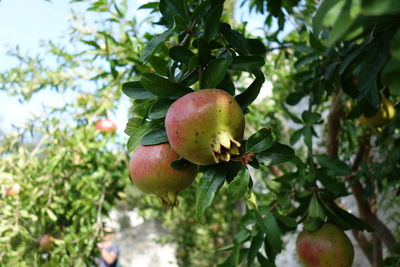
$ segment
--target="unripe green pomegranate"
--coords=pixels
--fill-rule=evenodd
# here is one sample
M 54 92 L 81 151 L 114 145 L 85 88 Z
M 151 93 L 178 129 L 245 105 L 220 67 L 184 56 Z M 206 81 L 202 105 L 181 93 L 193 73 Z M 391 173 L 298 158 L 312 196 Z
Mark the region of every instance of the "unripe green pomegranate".
M 172 207 L 178 204 L 177 198 L 177 194 L 190 186 L 196 176 L 198 166 L 188 162 L 187 165 L 180 169 L 176 169 L 171 166 L 172 162 L 180 158 L 180 156 L 173 150 L 169 144 L 165 143 L 161 144 L 148 146 L 138 146 L 132 154 L 129 169 L 130 177 L 137 188 L 146 193 L 157 195 L 161 200 L 165 208 Z
M 192 162 L 199 165 L 205 165 L 218 163 L 222 161 L 229 161 L 232 155 L 239 155 L 240 142 L 243 136 L 245 122 L 243 112 L 241 108 L 234 98 L 225 91 L 218 89 L 205 89 L 187 94 L 175 101 L 168 110 L 165 121 L 166 129 L 169 141 L 172 147 L 179 155 Z
M 325 223 L 318 231 L 311 232 L 304 230 L 300 233 L 296 242 L 296 250 L 299 258 L 303 266 L 308 267 L 351 267 L 354 259 L 354 249 L 352 243 L 344 232 L 334 224 L 330 223 Z

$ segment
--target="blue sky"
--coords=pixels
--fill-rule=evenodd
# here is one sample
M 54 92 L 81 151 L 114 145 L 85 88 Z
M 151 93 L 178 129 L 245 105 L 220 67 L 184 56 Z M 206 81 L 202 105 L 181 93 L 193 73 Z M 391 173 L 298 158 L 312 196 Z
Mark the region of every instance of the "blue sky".
M 50 3 L 43 0 L 2 0 L 0 3 L 0 29 L 0 71 L 16 66 L 18 62 L 13 58 L 6 55 L 8 50 L 18 45 L 22 51 L 33 55 L 39 52 L 40 40 L 59 39 L 66 31 L 66 19 L 70 13 L 70 8 L 67 0 L 59 0 L 54 3 Z M 1 129 L 8 131 L 11 129 L 11 124 L 21 122 L 29 118 L 31 113 L 40 114 L 42 110 L 43 99 L 51 97 L 55 103 L 61 105 L 64 101 L 63 96 L 51 92 L 41 93 L 33 97 L 32 102 L 23 104 L 19 103 L 16 97 L 10 97 L 4 92 L 0 92 L 0 121 Z
M 33 55 L 37 54 L 40 50 L 40 40 L 54 40 L 57 44 L 67 32 L 67 18 L 71 13 L 71 5 L 68 0 L 56 0 L 49 2 L 42 0 L 0 0 L 0 43 L 0 71 L 16 66 L 18 62 L 13 58 L 6 55 L 7 51 L 12 48 L 19 46 L 21 51 Z M 38 93 L 27 103 L 22 104 L 18 102 L 17 97 L 8 96 L 5 92 L 0 91 L 0 126 L 3 131 L 11 131 L 11 124 L 19 124 L 31 116 L 31 114 L 43 114 L 43 106 L 46 99 L 52 99 L 51 106 L 61 106 L 70 96 L 48 91 Z M 118 126 L 118 131 L 122 136 L 127 119 L 127 112 L 129 105 L 129 100 L 123 95 L 121 109 L 112 117 L 116 122 Z M 249 22 L 248 27 L 254 35 L 255 29 L 261 27 L 263 23 L 261 16 L 253 16 Z M 247 20 L 249 16 L 247 13 L 241 10 L 237 10 L 236 15 L 236 19 L 241 20 Z M 135 5 L 138 6 L 149 1 L 143 0 L 135 0 Z M 74 4 L 74 9 L 79 11 L 79 6 L 83 12 L 83 6 Z M 135 12 L 142 17 L 146 15 L 142 12 Z

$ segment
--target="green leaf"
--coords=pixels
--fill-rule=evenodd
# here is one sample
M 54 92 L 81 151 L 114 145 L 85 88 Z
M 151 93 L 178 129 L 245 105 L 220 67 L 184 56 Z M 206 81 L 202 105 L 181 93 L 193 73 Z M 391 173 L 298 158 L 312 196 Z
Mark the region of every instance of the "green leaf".
M 324 52 L 326 48 L 324 46 L 320 41 L 320 40 L 316 38 L 314 34 L 310 33 L 309 34 L 309 41 L 312 48 L 313 46 L 313 49 L 319 52 Z
M 143 9 L 157 9 L 159 4 L 159 2 L 151 2 L 144 4 L 139 7 L 138 10 Z
M 196 191 L 196 216 L 202 223 L 205 220 L 204 215 L 206 208 L 210 206 L 216 194 L 224 183 L 226 174 L 226 169 L 221 168 L 217 165 L 213 165 L 208 167 L 198 185 Z
M 342 218 L 348 223 L 353 226 L 351 227 L 354 229 L 356 229 L 362 231 L 367 230 L 365 231 L 371 232 L 375 230 L 368 224 L 368 223 L 363 220 L 358 218 L 352 214 L 343 209 L 342 209 L 336 205 L 332 205 L 331 207 L 333 212 L 335 212 L 338 216 Z
M 57 217 L 55 213 L 49 208 L 47 209 L 46 210 L 46 211 L 49 217 L 52 221 L 57 221 Z
M 192 23 L 199 17 L 204 15 L 204 13 L 209 6 L 210 6 L 210 1 L 208 0 L 204 0 L 206 1 L 202 1 L 199 5 L 196 5 L 195 10 L 194 8 L 193 12 L 191 16 L 191 19 Z
M 176 160 L 171 163 L 171 167 L 175 169 L 183 169 L 187 167 L 188 165 L 193 164 L 182 157 Z
M 279 227 L 273 214 L 270 212 L 268 207 L 265 207 L 261 208 L 260 206 L 261 214 L 259 212 L 257 216 L 261 217 L 259 223 L 261 223 L 261 225 L 260 226 L 267 235 L 267 238 L 273 248 L 279 253 L 282 249 L 281 231 Z
M 225 59 L 219 58 L 210 62 L 205 69 L 203 75 L 201 82 L 202 86 L 200 87 L 205 88 L 216 88 L 217 85 L 222 82 L 227 72 L 230 62 Z
M 266 258 L 259 252 L 257 254 L 257 259 L 259 263 L 262 267 L 276 267 L 276 265 L 270 260 Z
M 319 6 L 313 18 L 312 26 L 313 32 L 317 38 L 320 33 L 322 29 L 324 26 L 324 20 L 331 9 L 340 2 L 344 1 L 342 0 L 323 0 Z
M 250 246 L 247 257 L 247 266 L 252 266 L 257 255 L 263 243 L 264 239 L 264 234 L 261 232 L 252 238 Z
M 142 118 L 131 118 L 129 119 L 124 132 L 129 136 L 131 136 L 134 132 L 134 131 L 142 126 Z
M 354 22 L 360 14 L 361 10 L 360 1 L 346 0 L 344 6 L 343 6 L 339 15 L 333 24 L 332 30 L 330 32 L 329 37 L 327 41 L 327 45 L 330 46 L 343 37 L 351 27 Z
M 327 215 L 330 220 L 332 221 L 343 230 L 348 230 L 353 229 L 353 226 L 342 218 L 342 217 L 335 213 L 332 209 L 327 203 L 323 202 L 320 203 L 324 206 Z
M 180 170 L 185 168 L 192 164 L 191 162 L 181 157 L 180 158 L 176 160 L 171 163 L 171 167 L 175 169 Z
M 294 144 L 296 144 L 303 134 L 303 128 L 301 128 L 297 130 L 291 135 L 290 139 L 290 143 L 293 147 Z
M 315 113 L 307 110 L 302 113 L 302 118 L 305 124 L 309 126 L 313 126 L 312 125 L 317 123 L 321 118 L 321 115 L 317 113 Z
M 257 39 L 247 39 L 248 49 L 249 49 L 249 53 L 255 55 L 265 55 L 267 51 L 267 50 L 264 44 L 261 40 Z
M 165 128 L 159 128 L 151 131 L 144 135 L 141 141 L 141 144 L 144 145 L 154 145 L 166 142 L 168 141 L 168 139 Z
M 152 130 L 159 127 L 160 126 L 158 126 L 160 122 L 154 121 L 151 123 L 149 122 L 134 129 L 130 129 L 131 134 L 129 140 L 128 138 L 127 147 L 128 151 L 132 151 L 139 145 L 143 136 Z
M 315 193 L 311 199 L 308 210 L 308 213 L 309 217 L 314 218 L 318 218 L 324 221 L 326 216 L 324 210 L 323 206 L 320 204 L 318 199 Z
M 390 91 L 393 95 L 400 96 L 400 80 L 398 76 L 400 72 L 400 60 L 398 59 L 393 59 L 393 58 L 388 61 L 383 70 L 382 74 L 383 82 L 388 86 Z
M 154 69 L 155 69 L 157 73 L 161 75 L 166 76 L 167 74 L 166 70 L 168 63 L 166 60 L 161 57 L 157 56 L 151 56 L 149 60 L 149 62 Z
M 237 57 L 233 57 L 233 61 L 231 67 L 230 65 L 230 69 L 237 70 L 252 72 L 254 69 L 261 68 L 265 63 L 264 59 L 260 56 L 235 56 Z
M 333 158 L 323 154 L 320 154 L 315 156 L 318 162 L 321 166 L 333 171 L 335 174 L 343 176 L 349 175 L 351 174 L 351 170 L 348 165 L 336 158 Z
M 232 197 L 234 199 L 238 199 L 242 198 L 245 194 L 247 190 L 250 178 L 248 171 L 246 168 L 242 168 L 233 180 L 229 185 L 228 188 L 228 192 Z
M 221 82 L 217 87 L 218 88 L 223 90 L 227 92 L 231 95 L 234 96 L 235 92 L 235 86 L 233 82 L 232 81 L 231 77 L 229 73 L 227 73 L 224 78 Z
M 215 38 L 219 32 L 220 20 L 222 13 L 223 9 L 223 5 L 221 4 L 214 7 L 213 8 L 210 13 L 205 23 L 204 34 L 203 36 L 207 42 L 209 42 Z
M 297 227 L 297 223 L 295 219 L 294 218 L 282 215 L 276 215 L 277 220 L 289 229 L 292 230 L 296 229 Z
M 164 118 L 169 108 L 173 102 L 174 101 L 163 99 L 159 99 L 154 103 L 153 103 L 149 110 L 148 117 L 151 119 L 157 119 Z
M 335 197 L 339 197 L 349 195 L 349 194 L 344 183 L 340 181 L 334 177 L 330 177 L 325 175 L 318 175 L 318 179 L 322 184 L 327 191 L 335 195 Z
M 186 47 L 182 46 L 174 46 L 169 50 L 169 54 L 172 59 L 178 62 L 188 64 L 190 60 L 194 55 L 194 53 Z
M 289 105 L 293 106 L 299 103 L 301 99 L 305 96 L 305 94 L 301 92 L 292 92 L 291 94 L 290 92 L 286 99 L 286 103 Z
M 400 2 L 397 0 L 383 0 L 385 1 L 377 0 L 366 0 L 362 2 L 362 11 L 363 15 L 371 16 L 392 15 L 399 14 L 400 12 Z
M 156 50 L 160 44 L 164 42 L 168 39 L 172 32 L 168 30 L 159 35 L 154 36 L 147 44 L 144 49 L 141 55 L 140 59 L 143 61 L 147 61 L 148 58 L 153 55 Z
M 123 90 L 124 94 L 131 98 L 136 99 L 148 99 L 154 97 L 154 95 L 142 86 L 141 82 L 139 81 L 132 81 L 134 82 L 129 82 L 123 83 L 122 88 L 122 92 Z
M 207 41 L 203 38 L 199 38 L 198 40 L 197 38 L 197 46 L 199 57 L 198 57 L 200 65 L 204 66 L 208 64 L 208 63 L 211 59 L 211 50 Z
M 185 1 L 183 0 L 160 0 L 159 4 L 159 8 L 160 12 L 165 20 L 169 22 L 171 25 L 174 21 L 174 17 L 179 14 L 182 18 L 186 18 L 186 16 Z
M 282 144 L 278 142 L 275 142 L 272 147 L 260 153 L 256 153 L 256 157 L 260 163 L 264 164 L 266 166 L 275 165 L 283 163 L 289 161 L 293 158 L 294 154 L 294 150 L 290 147 L 286 145 Z
M 261 70 L 258 70 L 254 71 L 254 76 L 255 74 L 256 78 L 246 90 L 240 94 L 235 97 L 236 100 L 242 108 L 243 109 L 247 108 L 257 97 L 258 96 L 263 84 L 265 80 L 264 75 Z
M 192 92 L 191 90 L 178 84 L 171 81 L 156 74 L 149 73 L 142 74 L 141 82 L 145 88 L 155 95 L 161 98 L 172 99 L 176 99 L 188 93 Z
M 317 231 L 317 230 L 321 228 L 324 223 L 324 221 L 318 218 L 308 218 L 304 223 L 304 230 L 311 232 Z
M 349 54 L 346 55 L 346 57 L 341 64 L 339 70 L 339 74 L 342 75 L 347 68 L 353 61 L 356 58 L 364 51 L 366 47 L 373 39 L 373 33 L 369 34 L 361 45 L 356 48 L 358 49 L 356 49 Z
M 237 50 L 240 55 L 245 55 L 249 54 L 248 42 L 246 38 L 240 33 L 231 29 L 230 25 L 225 23 L 222 23 L 220 27 L 220 31 L 231 46 Z
M 274 144 L 275 140 L 275 136 L 270 129 L 264 128 L 262 128 L 257 132 L 250 137 L 246 143 L 246 151 L 248 152 L 255 153 L 259 153 L 268 149 Z

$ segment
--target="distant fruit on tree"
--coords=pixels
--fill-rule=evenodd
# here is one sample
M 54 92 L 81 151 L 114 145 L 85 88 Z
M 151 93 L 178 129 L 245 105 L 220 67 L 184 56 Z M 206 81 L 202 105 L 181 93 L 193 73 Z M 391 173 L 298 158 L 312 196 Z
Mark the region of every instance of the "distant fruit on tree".
M 102 119 L 98 121 L 97 121 L 96 125 L 96 129 L 103 133 L 113 133 L 116 131 L 117 127 L 115 123 L 111 119 L 107 118 L 106 119 Z

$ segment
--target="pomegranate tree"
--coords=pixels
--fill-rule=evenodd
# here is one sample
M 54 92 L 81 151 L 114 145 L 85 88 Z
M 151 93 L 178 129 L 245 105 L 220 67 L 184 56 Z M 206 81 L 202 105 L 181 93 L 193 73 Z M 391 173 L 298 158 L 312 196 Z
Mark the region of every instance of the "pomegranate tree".
M 156 195 L 160 198 L 165 208 L 172 207 L 178 204 L 177 197 L 178 193 L 190 186 L 196 176 L 197 170 L 197 165 L 188 162 L 183 168 L 176 169 L 171 166 L 172 162 L 180 158 L 180 156 L 173 150 L 169 144 L 165 143 L 161 144 L 148 146 L 138 146 L 132 154 L 129 166 L 130 177 L 135 185 L 143 192 Z
M 229 161 L 232 155 L 239 155 L 240 142 L 243 138 L 244 126 L 244 117 L 242 109 L 233 97 L 223 90 L 217 89 L 205 89 L 194 92 L 185 95 L 174 102 L 169 109 L 166 116 L 165 123 L 168 139 L 173 149 L 180 155 L 186 159 L 196 164 L 205 165 L 218 163 L 221 161 Z
M 310 267 L 351 267 L 354 256 L 354 249 L 351 242 L 345 233 L 335 225 L 331 223 L 325 223 L 318 231 L 311 232 L 304 230 L 299 235 L 296 244 L 297 253 L 303 266 Z

